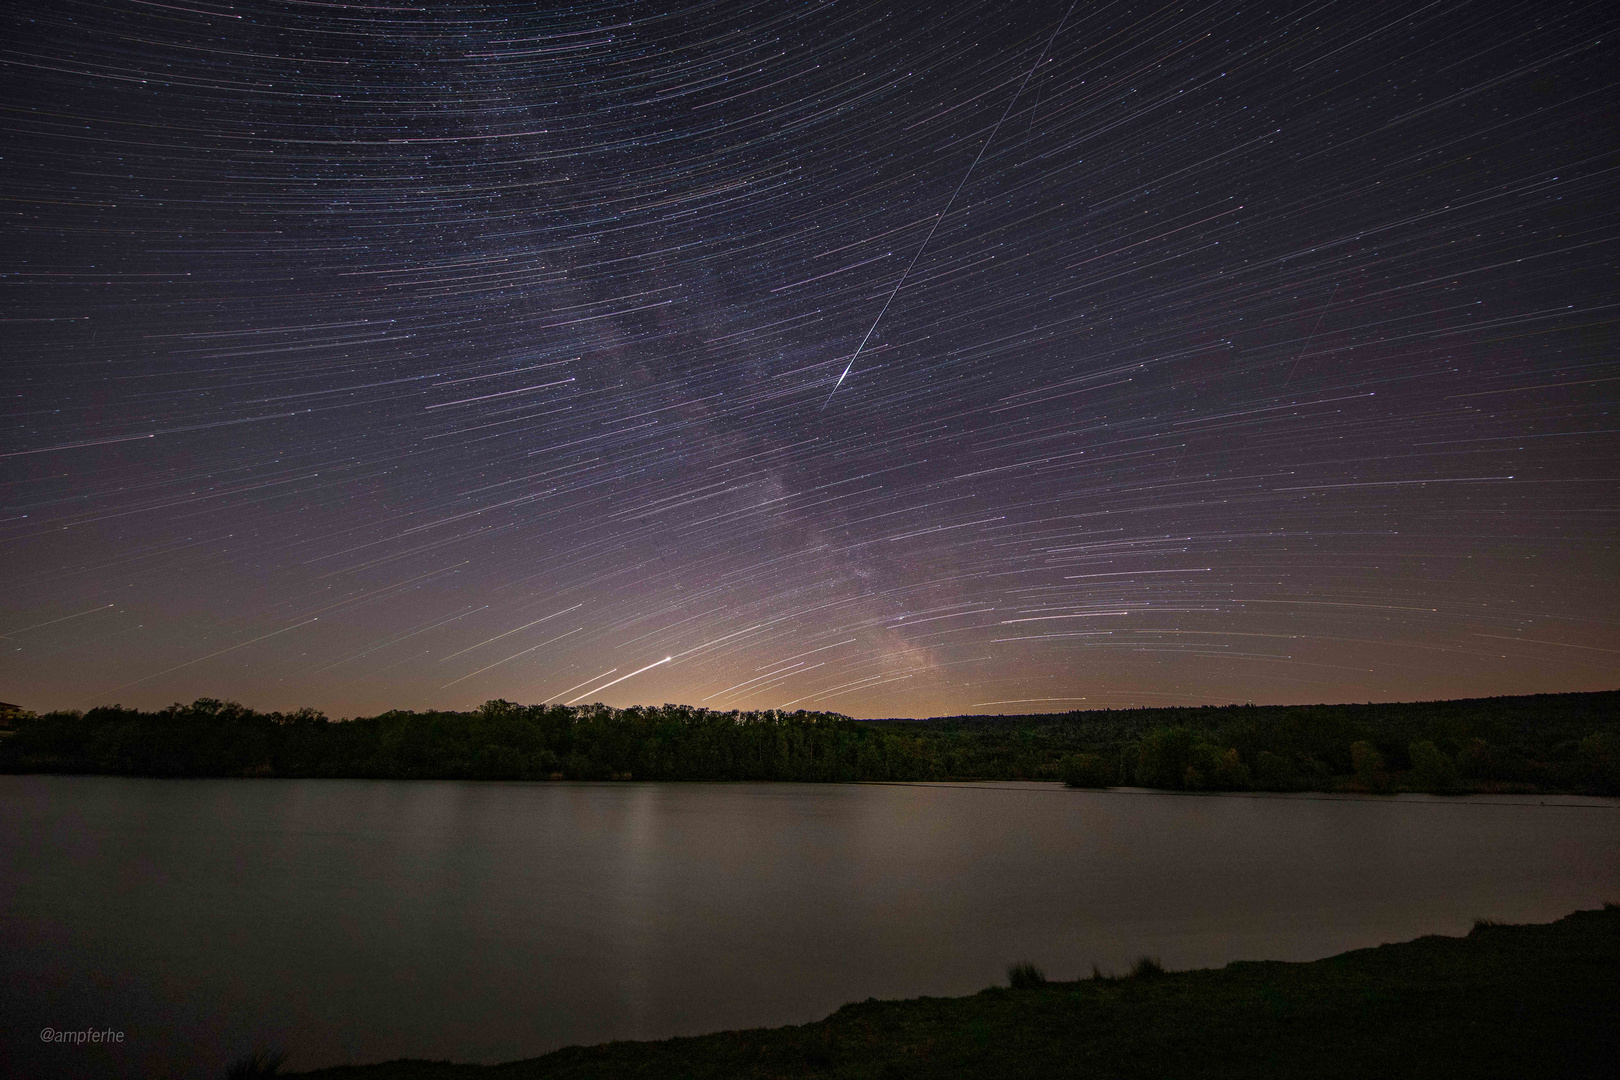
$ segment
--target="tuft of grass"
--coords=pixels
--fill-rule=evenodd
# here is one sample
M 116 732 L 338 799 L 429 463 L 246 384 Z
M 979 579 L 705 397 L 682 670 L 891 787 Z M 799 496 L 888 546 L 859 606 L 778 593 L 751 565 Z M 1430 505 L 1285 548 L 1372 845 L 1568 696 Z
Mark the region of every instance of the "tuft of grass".
M 1158 958 L 1144 955 L 1133 964 L 1130 974 L 1131 978 L 1144 979 L 1160 977 L 1166 974 L 1165 970 Z
M 239 1057 L 228 1066 L 225 1073 L 226 1080 L 256 1080 L 256 1078 L 277 1076 L 285 1060 L 285 1053 L 276 1049 L 257 1048 L 250 1053 Z
M 1010 987 L 1014 989 L 1027 989 L 1041 986 L 1047 983 L 1047 978 L 1044 972 L 1031 962 L 1025 961 L 1008 966 L 1007 976 Z

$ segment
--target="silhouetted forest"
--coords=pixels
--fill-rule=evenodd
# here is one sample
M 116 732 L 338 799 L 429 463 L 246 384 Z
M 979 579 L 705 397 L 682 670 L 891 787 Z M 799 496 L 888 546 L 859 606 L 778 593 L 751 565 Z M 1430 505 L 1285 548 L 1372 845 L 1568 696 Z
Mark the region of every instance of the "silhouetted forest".
M 19 718 L 0 744 L 0 771 L 195 777 L 207 776 L 492 779 L 882 781 L 998 779 L 1062 780 L 1078 788 L 1129 785 L 1179 790 L 1518 792 L 1555 791 L 1620 794 L 1620 691 L 1397 704 L 1220 707 L 1112 710 L 1026 716 L 861 721 L 830 713 L 718 712 L 677 705 L 622 709 L 489 702 L 472 712 L 389 712 L 378 716 L 334 721 L 317 712 L 265 713 L 211 698 L 148 713 L 116 706 Z

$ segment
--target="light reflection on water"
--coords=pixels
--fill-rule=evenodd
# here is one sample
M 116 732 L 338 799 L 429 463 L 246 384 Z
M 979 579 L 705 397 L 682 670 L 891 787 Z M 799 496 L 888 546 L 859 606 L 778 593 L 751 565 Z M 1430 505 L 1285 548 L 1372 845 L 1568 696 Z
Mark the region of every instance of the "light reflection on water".
M 1305 959 L 1428 933 L 1465 933 L 1474 918 L 1540 922 L 1620 897 L 1620 813 L 1612 800 L 1493 797 L 1466 799 L 1183 796 L 1141 792 L 1082 793 L 1044 784 L 890 785 L 485 783 L 357 781 L 174 781 L 84 777 L 0 777 L 0 996 L 6 1027 L 1 1065 L 26 1075 L 215 1075 L 228 1057 L 265 1043 L 287 1048 L 294 1068 L 406 1056 L 499 1062 L 566 1045 L 808 1021 L 858 998 L 968 994 L 1003 978 L 1007 963 L 1029 958 L 1058 979 L 1123 967 L 1146 952 L 1173 968 L 1218 965 L 1232 959 Z M 124 1029 L 118 1050 L 41 1045 L 37 1032 L 43 1027 Z

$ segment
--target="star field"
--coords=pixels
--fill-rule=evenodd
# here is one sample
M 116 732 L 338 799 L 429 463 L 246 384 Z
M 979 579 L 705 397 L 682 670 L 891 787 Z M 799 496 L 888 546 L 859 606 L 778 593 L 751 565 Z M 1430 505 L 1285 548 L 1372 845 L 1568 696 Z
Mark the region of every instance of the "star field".
M 0 696 L 36 710 L 230 696 L 258 708 L 463 708 L 493 697 L 905 716 L 1136 705 L 1410 699 L 1613 688 L 1620 665 L 1618 265 L 1620 261 L 1620 17 L 1604 3 L 940 3 L 453 5 L 52 0 L 0 15 L 0 340 Z

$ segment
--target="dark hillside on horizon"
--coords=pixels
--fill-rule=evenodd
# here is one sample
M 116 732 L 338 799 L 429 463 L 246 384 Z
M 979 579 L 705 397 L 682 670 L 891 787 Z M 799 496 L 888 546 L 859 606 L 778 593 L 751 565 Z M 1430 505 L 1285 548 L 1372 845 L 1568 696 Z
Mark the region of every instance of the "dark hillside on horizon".
M 1454 717 L 1465 723 L 1479 723 L 1485 716 L 1516 725 L 1527 711 L 1542 710 L 1543 718 L 1554 723 L 1611 717 L 1620 707 L 1620 689 L 1601 691 L 1515 695 L 1402 702 L 1355 702 L 1270 705 L 1241 704 L 1178 706 L 1136 706 L 1120 708 L 1080 709 L 1046 713 L 945 715 L 921 718 L 893 717 L 871 718 L 866 723 L 947 725 L 991 727 L 1009 723 L 1019 726 L 1082 723 L 1090 727 L 1114 726 L 1121 732 L 1139 731 L 1165 723 L 1189 723 L 1200 717 L 1217 724 L 1236 717 L 1253 718 L 1308 714 L 1340 714 L 1376 722 L 1403 717 Z
M 1090 756 L 1096 782 L 1076 786 L 1137 785 L 1177 789 L 1344 790 L 1529 790 L 1552 784 L 1557 762 L 1582 757 L 1620 759 L 1620 690 L 1392 703 L 1146 707 L 995 716 L 975 715 L 867 721 L 905 732 L 926 730 L 931 738 L 954 745 L 959 761 L 1000 759 L 1012 749 L 1023 758 Z M 1399 785 L 1396 774 L 1413 771 L 1413 743 L 1431 742 L 1444 759 L 1437 775 Z M 1179 743 L 1174 762 L 1143 763 L 1142 748 Z M 1233 750 L 1238 758 L 1228 783 L 1216 782 L 1213 776 Z M 1620 790 L 1613 779 L 1589 783 L 1593 790 Z M 1185 770 L 1190 764 L 1205 775 L 1188 783 Z M 1358 763 L 1354 748 L 1358 743 L 1373 750 Z

